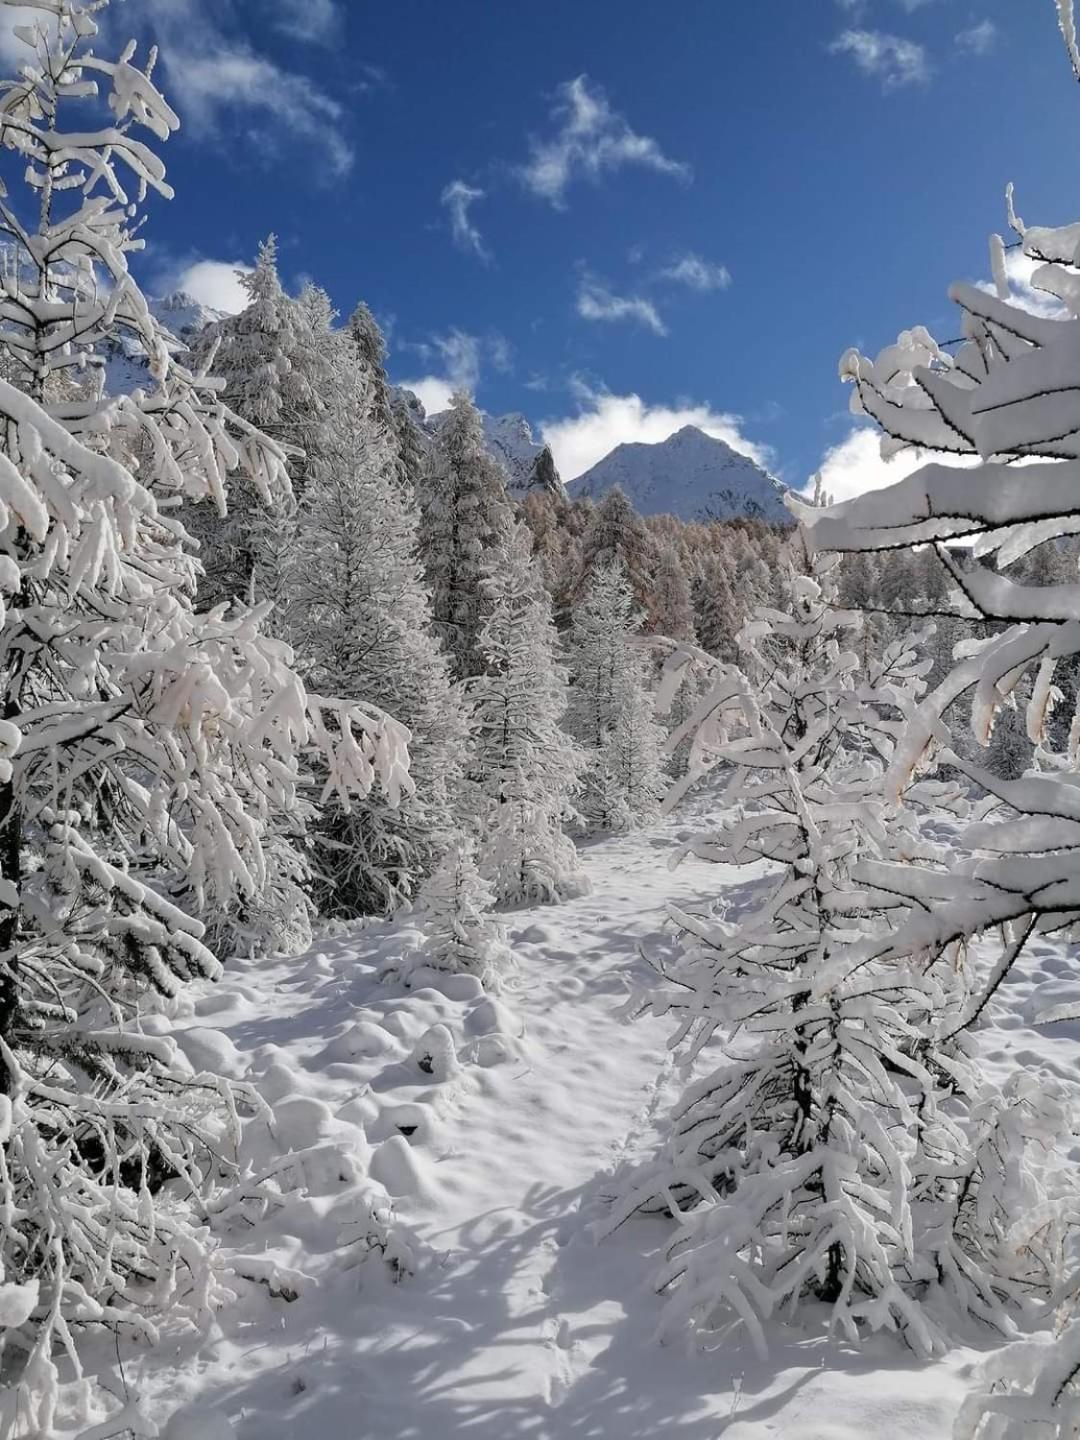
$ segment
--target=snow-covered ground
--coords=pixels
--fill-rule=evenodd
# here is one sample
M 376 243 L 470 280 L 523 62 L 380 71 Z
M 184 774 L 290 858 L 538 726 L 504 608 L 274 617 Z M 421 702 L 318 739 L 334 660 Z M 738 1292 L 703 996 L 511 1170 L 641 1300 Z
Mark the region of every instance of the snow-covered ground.
M 179 1022 L 188 1056 L 253 1081 L 272 1112 L 250 1126 L 245 1152 L 253 1169 L 281 1167 L 285 1149 L 301 1157 L 230 1220 L 217 1219 L 236 1294 L 202 1337 L 163 1336 L 160 1346 L 99 1350 L 100 1375 L 118 1397 L 127 1392 L 156 1424 L 192 1404 L 228 1417 L 239 1440 L 465 1440 L 718 1440 L 944 1440 L 980 1355 L 973 1347 L 926 1364 L 883 1337 L 857 1350 L 809 1331 L 777 1327 L 766 1362 L 737 1341 L 710 1353 L 656 1344 L 659 1303 L 650 1284 L 669 1226 L 659 1218 L 637 1219 L 600 1244 L 593 1238 L 619 1167 L 649 1147 L 679 1084 L 666 1050 L 668 1027 L 655 1018 L 629 1023 L 620 1015 L 628 990 L 648 978 L 643 952 L 671 950 L 665 906 L 706 900 L 734 876 L 721 867 L 690 861 L 671 874 L 665 863 L 686 821 L 588 847 L 583 860 L 594 889 L 580 900 L 508 916 L 517 974 L 497 999 L 461 977 L 408 990 L 381 971 L 417 937 L 409 924 L 375 925 L 324 941 L 302 958 L 231 962 L 223 982 L 202 989 Z M 1013 1060 L 1073 1082 L 1080 1057 L 1080 1027 L 1063 1027 L 1050 1039 L 1027 1026 L 1037 986 L 1041 1005 L 1055 1001 L 1068 963 L 1059 950 L 1044 946 L 999 1006 L 997 1027 L 983 1039 L 988 1066 Z M 406 1260 L 412 1272 L 399 1280 L 378 1252 L 361 1261 L 388 1191 L 395 1195 L 390 1256 Z M 447 1054 L 441 1025 L 451 1032 L 459 1059 Z M 190 1434 L 218 1437 L 208 1423 Z

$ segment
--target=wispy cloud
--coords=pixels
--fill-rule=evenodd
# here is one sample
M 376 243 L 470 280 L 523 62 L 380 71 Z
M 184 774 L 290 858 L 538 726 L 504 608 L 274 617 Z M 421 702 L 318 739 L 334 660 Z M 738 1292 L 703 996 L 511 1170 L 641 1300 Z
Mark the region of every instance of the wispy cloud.
M 551 115 L 557 126 L 551 138 L 531 141 L 531 160 L 517 171 L 526 188 L 558 208 L 564 208 L 567 188 L 580 175 L 596 182 L 605 172 L 612 172 L 634 165 L 686 181 L 691 177 L 690 167 L 667 156 L 655 139 L 635 133 L 624 116 L 612 108 L 602 91 L 592 87 L 584 74 L 560 86 Z
M 445 186 L 440 198 L 441 203 L 449 212 L 453 239 L 459 248 L 486 261 L 491 258 L 477 226 L 470 216 L 470 207 L 485 198 L 485 191 L 458 179 Z
M 849 29 L 842 32 L 829 47 L 831 54 L 848 54 L 862 72 L 881 81 L 883 89 L 890 90 L 913 84 L 924 83 L 929 79 L 930 69 L 925 48 L 916 42 L 884 32 L 861 29 Z
M 446 333 L 434 335 L 428 340 L 406 344 L 399 347 L 417 354 L 431 369 L 428 373 L 398 382 L 417 395 L 428 414 L 436 414 L 448 408 L 453 394 L 458 391 L 475 394 L 481 379 L 482 368 L 488 365 L 497 371 L 507 372 L 512 366 L 512 350 L 505 337 L 495 332 L 480 336 L 456 328 Z
M 579 380 L 574 387 L 579 412 L 569 417 L 547 419 L 540 425 L 543 441 L 550 444 L 560 474 L 567 480 L 578 477 L 620 443 L 659 443 L 687 425 L 694 425 L 765 466 L 773 459 L 768 449 L 748 440 L 742 432 L 741 416 L 715 411 L 708 405 L 681 399 L 672 404 L 650 404 L 636 394 L 616 395 Z
M 667 329 L 655 305 L 648 299 L 638 296 L 618 296 L 609 289 L 606 284 L 586 274 L 580 281 L 576 303 L 577 315 L 590 321 L 611 322 L 630 321 L 641 325 L 660 337 L 668 334 Z
M 955 43 L 959 49 L 976 56 L 984 56 L 992 50 L 997 40 L 998 32 L 996 24 L 989 18 L 958 32 L 955 37 Z
M 687 252 L 660 272 L 661 277 L 700 292 L 704 292 L 728 288 L 732 282 L 732 277 L 726 266 L 709 261 L 691 252 Z
M 185 124 L 198 136 L 227 144 L 231 132 L 245 136 L 254 152 L 271 160 L 288 144 L 304 146 L 316 173 L 338 178 L 352 167 L 353 151 L 347 135 L 347 116 L 344 106 L 308 75 L 283 66 L 242 39 L 227 33 L 220 20 L 223 11 L 205 0 L 145 0 L 139 11 L 154 40 L 160 44 L 167 90 Z M 333 23 L 336 7 L 316 0 L 273 0 L 272 24 L 288 24 L 291 18 L 308 27 L 306 38 L 319 39 L 322 25 Z

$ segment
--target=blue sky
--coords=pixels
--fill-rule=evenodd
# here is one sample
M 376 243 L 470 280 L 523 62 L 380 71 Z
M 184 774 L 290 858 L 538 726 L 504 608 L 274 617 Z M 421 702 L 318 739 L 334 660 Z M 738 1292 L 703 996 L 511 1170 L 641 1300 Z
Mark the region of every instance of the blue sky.
M 154 288 L 184 280 L 219 300 L 233 289 L 231 270 L 275 230 L 287 283 L 313 276 L 345 313 L 363 297 L 388 329 L 391 373 L 437 400 L 451 383 L 469 384 L 486 410 L 522 410 L 554 438 L 564 469 L 575 469 L 621 439 L 653 438 L 687 418 L 767 452 L 774 469 L 797 484 L 852 432 L 836 361 L 850 343 L 875 350 L 908 324 L 925 323 L 943 339 L 955 332 L 945 293 L 949 280 L 986 274 L 986 236 L 1004 225 L 1003 186 L 1016 181 L 1018 210 L 1032 223 L 1058 224 L 1080 216 L 1080 99 L 1057 34 L 1052 0 L 674 0 L 397 0 L 114 0 L 111 31 L 153 32 L 162 45 L 162 80 L 185 125 L 165 151 L 177 200 L 154 204 L 141 273 Z

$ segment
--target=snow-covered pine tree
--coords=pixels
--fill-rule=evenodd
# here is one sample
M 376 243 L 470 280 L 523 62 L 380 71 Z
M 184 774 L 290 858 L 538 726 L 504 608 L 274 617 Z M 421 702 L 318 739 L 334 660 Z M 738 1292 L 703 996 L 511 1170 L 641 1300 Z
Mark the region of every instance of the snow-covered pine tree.
M 609 490 L 591 512 L 581 538 L 581 557 L 573 597 L 575 602 L 584 595 L 600 572 L 616 564 L 622 565 L 635 605 L 647 611 L 657 557 L 656 544 L 645 523 L 617 484 Z
M 492 885 L 498 904 L 553 902 L 583 891 L 575 846 L 563 829 L 573 810 L 571 799 L 583 756 L 561 725 L 568 705 L 567 676 L 556 657 L 558 643 L 549 598 L 532 551 L 532 535 L 524 522 L 517 522 L 492 555 L 484 589 L 489 611 L 479 636 L 486 670 L 471 685 L 474 765 L 483 802 L 478 818 L 482 837 L 479 854 L 480 872 Z
M 512 517 L 500 467 L 486 450 L 480 414 L 467 394 L 456 394 L 424 463 L 418 488 L 421 511 L 420 539 L 421 555 L 432 598 L 435 632 L 450 659 L 453 678 L 462 679 L 482 673 L 483 659 L 478 638 L 486 614 L 482 585 L 490 552 L 511 524 Z
M 1001 1168 L 983 1164 L 952 1117 L 953 1092 L 975 1085 L 960 1056 L 945 1075 L 926 1062 L 926 1021 L 950 1003 L 937 975 L 910 965 L 866 961 L 851 949 L 868 934 L 888 934 L 889 908 L 853 879 L 861 861 L 900 848 L 916 858 L 923 848 L 916 825 L 885 804 L 880 781 L 893 743 L 912 712 L 927 665 L 905 640 L 890 647 L 869 676 L 859 678 L 857 652 L 848 643 L 859 618 L 834 606 L 823 575 L 791 578 L 792 612 L 759 611 L 740 636 L 746 673 L 719 667 L 716 688 L 687 725 L 711 727 L 711 746 L 734 768 L 719 830 L 689 842 L 683 852 L 742 868 L 770 861 L 770 872 L 740 912 L 708 917 L 674 909 L 685 937 L 683 954 L 648 1005 L 681 1021 L 673 1042 L 697 1057 L 717 1034 L 724 1037 L 725 1060 L 690 1086 L 675 1110 L 672 1132 L 659 1161 L 639 1174 L 613 1223 L 659 1201 L 679 1223 L 658 1286 L 669 1294 L 664 1327 L 709 1332 L 742 1323 L 760 1349 L 765 1347 L 765 1322 L 812 1299 L 828 1305 L 831 1323 L 853 1340 L 866 1328 L 895 1330 L 922 1353 L 941 1346 L 939 1326 L 920 1302 L 925 1291 L 940 1286 L 952 1303 L 992 1323 L 1000 1317 L 1000 1300 L 1046 1280 L 1035 1246 L 1018 1258 L 1004 1253 L 999 1220 L 1017 1218 L 1030 1199 L 1000 1185 Z M 1005 1145 L 997 1157 L 1009 1169 Z
M 210 910 L 237 890 L 256 893 L 264 878 L 267 816 L 295 807 L 301 749 L 324 750 L 328 785 L 346 795 L 381 777 L 391 790 L 406 785 L 402 731 L 379 714 L 306 695 L 285 647 L 259 634 L 263 614 L 195 613 L 196 567 L 175 504 L 209 497 L 224 507 L 227 472 L 238 468 L 265 498 L 288 491 L 283 452 L 256 429 L 224 410 L 213 388 L 178 362 L 127 268 L 147 191 L 170 197 L 161 161 L 139 131 L 165 141 L 179 122 L 129 44 L 115 62 L 91 51 L 102 4 L 88 0 L 30 0 L 21 78 L 0 85 L 0 148 L 11 157 L 0 207 L 0 233 L 13 258 L 0 311 L 0 347 L 19 383 L 0 379 L 0 582 L 5 606 L 0 638 L 0 1158 L 0 1261 L 6 1300 L 18 1291 L 18 1316 L 4 1328 L 0 1432 L 51 1433 L 61 1352 L 78 1375 L 72 1323 L 120 1325 L 152 1339 L 157 1311 L 204 1313 L 215 1297 L 204 1230 L 188 1204 L 224 1163 L 237 1119 L 224 1082 L 184 1070 L 167 1035 L 143 1029 L 142 996 L 174 996 L 190 978 L 217 973 L 199 922 L 167 897 L 172 876 Z M 145 353 L 152 384 L 129 397 L 106 397 L 94 350 L 121 335 Z
M 374 426 L 393 440 L 392 450 L 395 478 L 407 491 L 407 504 L 411 507 L 417 504 L 416 492 L 423 465 L 424 451 L 420 443 L 418 428 L 411 420 L 406 407 L 395 395 L 388 378 L 385 365 L 387 351 L 385 339 L 376 319 L 367 305 L 360 301 L 349 318 L 347 330 L 362 372 L 368 379 L 370 394 L 367 408 Z
M 695 629 L 702 647 L 710 654 L 725 662 L 733 661 L 737 654 L 734 637 L 742 627 L 744 611 L 733 593 L 728 559 L 711 550 L 701 559 L 691 582 Z
M 641 623 L 625 573 L 618 563 L 600 568 L 573 613 L 567 648 L 572 687 L 566 727 L 586 752 L 577 804 L 587 825 L 594 830 L 619 832 L 638 828 L 656 817 L 666 787 L 661 757 L 665 734 L 656 721 L 645 680 L 647 656 L 634 640 Z
M 325 292 L 309 282 L 295 299 L 285 292 L 278 273 L 276 243 L 272 237 L 261 246 L 254 272 L 239 277 L 251 300 L 243 311 L 214 323 L 200 334 L 193 349 L 197 365 L 209 365 L 223 384 L 220 394 L 229 410 L 273 438 L 287 453 L 290 489 L 270 506 L 244 490 L 233 494 L 225 520 L 199 511 L 194 518 L 206 575 L 200 585 L 200 604 L 210 606 L 225 598 L 249 603 L 269 599 L 275 605 L 274 630 L 288 636 L 296 505 L 305 493 L 309 468 L 316 457 L 333 398 L 334 309 Z
M 439 867 L 422 888 L 419 905 L 427 937 L 416 958 L 435 969 L 477 976 L 485 986 L 497 989 L 511 964 L 511 955 L 506 945 L 502 927 L 491 913 L 494 900 L 493 890 L 477 869 L 472 841 L 461 839 L 452 844 Z
M 348 916 L 387 911 L 414 894 L 419 883 L 435 868 L 462 823 L 467 726 L 463 697 L 450 680 L 447 662 L 433 633 L 430 598 L 422 576 L 417 539 L 418 519 L 409 478 L 403 473 L 382 363 L 383 342 L 368 311 L 360 310 L 348 328 L 334 335 L 333 399 L 309 473 L 297 523 L 293 635 L 317 685 L 379 704 L 410 730 L 412 793 L 393 805 L 377 790 L 342 813 L 337 807 L 320 815 L 313 828 L 316 844 L 314 894 L 323 912 Z

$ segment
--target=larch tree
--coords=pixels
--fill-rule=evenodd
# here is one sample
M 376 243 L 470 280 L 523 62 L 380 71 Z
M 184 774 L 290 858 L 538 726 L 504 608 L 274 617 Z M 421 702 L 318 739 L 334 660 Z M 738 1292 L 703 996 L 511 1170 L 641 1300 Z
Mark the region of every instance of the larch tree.
M 646 684 L 647 655 L 634 639 L 641 623 L 628 581 L 619 563 L 601 568 L 575 609 L 566 643 L 572 689 L 566 727 L 586 752 L 578 794 L 578 807 L 587 825 L 594 830 L 616 832 L 637 829 L 656 817 L 666 787 L 661 756 L 665 736 L 653 713 L 653 703 Z
M 486 449 L 480 414 L 467 394 L 457 394 L 425 460 L 418 487 L 421 510 L 420 541 L 422 559 L 431 593 L 435 631 L 449 658 L 454 679 L 464 679 L 482 673 L 483 663 L 479 637 L 485 616 L 483 583 L 490 554 L 513 521 L 500 467 Z
M 375 710 L 321 700 L 304 690 L 284 646 L 260 633 L 266 610 L 195 612 L 198 569 L 180 519 L 183 504 L 208 499 L 224 510 L 228 472 L 240 471 L 265 499 L 288 491 L 284 454 L 274 442 L 223 407 L 211 383 L 179 363 L 127 268 L 147 192 L 170 197 L 162 163 L 147 139 L 167 140 L 179 122 L 130 43 L 115 62 L 92 52 L 100 3 L 30 0 L 21 76 L 0 86 L 0 146 L 13 159 L 0 203 L 0 232 L 13 257 L 0 307 L 0 346 L 15 380 L 0 379 L 0 581 L 4 602 L 0 660 L 0 1260 L 5 1303 L 0 1429 L 51 1433 L 61 1358 L 79 1375 L 73 1325 L 121 1324 L 153 1340 L 157 1312 L 204 1314 L 216 1295 L 204 1226 L 191 1204 L 226 1164 L 237 1116 L 225 1082 L 209 1074 L 192 1078 L 159 1025 L 144 1028 L 144 996 L 174 997 L 189 980 L 218 973 L 199 920 L 169 897 L 175 879 L 205 914 L 238 890 L 255 894 L 266 874 L 262 839 L 272 814 L 295 808 L 304 750 L 322 751 L 327 787 L 347 797 L 381 778 L 391 791 L 407 788 L 403 731 Z M 131 396 L 109 398 L 95 356 L 118 335 L 144 353 L 151 382 Z
M 887 775 L 888 794 L 898 793 L 914 770 L 935 760 L 948 764 L 997 805 L 962 837 L 962 860 L 936 866 L 878 863 L 864 867 L 863 880 L 909 903 L 908 918 L 864 950 L 867 963 L 947 959 L 981 935 L 993 953 L 955 1030 L 969 1036 L 1028 949 L 1042 938 L 1070 932 L 1080 918 L 1077 780 L 1080 728 L 1075 716 L 1060 748 L 1054 747 L 1050 713 L 1061 698 L 1056 676 L 1080 654 L 1080 586 L 1074 581 L 1031 584 L 1020 564 L 1040 547 L 1077 533 L 1076 498 L 1080 469 L 1079 371 L 1075 338 L 1080 307 L 1075 227 L 1029 228 L 1015 213 L 1009 193 L 1009 218 L 1023 253 L 1034 265 L 1031 284 L 1060 303 L 1059 315 L 1034 315 L 1012 294 L 1001 237 L 990 243 L 994 291 L 957 283 L 949 293 L 962 312 L 964 345 L 949 355 L 924 328 L 905 332 L 874 361 L 851 351 L 841 360 L 841 374 L 854 385 L 853 405 L 879 423 L 889 452 L 908 445 L 974 457 L 971 469 L 930 462 L 889 488 L 802 515 L 810 542 L 819 551 L 863 552 L 931 544 L 968 610 L 986 628 L 982 641 L 968 646 L 914 713 Z M 995 1383 L 966 1407 L 956 1434 L 1003 1437 L 1067 1434 L 1074 1428 L 1080 1372 L 1080 1321 L 1073 1317 L 1053 1347 L 1024 1346 L 1004 1353 Z M 1027 757 L 1010 745 L 1005 776 L 967 758 L 968 743 L 948 725 L 966 709 L 973 741 L 990 746 L 1001 709 L 1026 688 Z M 1035 1023 L 1051 1023 L 1080 1014 L 1080 1007 L 1066 1003 L 1034 1015 Z M 1070 7 L 1063 7 L 1063 27 L 1076 60 Z
M 571 797 L 581 765 L 581 752 L 561 726 L 568 704 L 567 675 L 557 659 L 558 641 L 551 613 L 551 603 L 532 553 L 532 537 L 526 525 L 519 521 L 493 554 L 484 587 L 489 612 L 479 635 L 485 670 L 470 686 L 474 740 L 473 760 L 483 801 L 478 819 L 482 837 L 479 855 L 480 872 L 492 884 L 496 900 L 502 904 L 554 902 L 582 892 L 584 881 L 578 868 L 576 848 L 563 829 L 573 812 Z
M 695 641 L 694 610 L 689 580 L 677 547 L 669 541 L 660 548 L 649 596 L 649 629 L 657 634 L 683 641 Z
M 1009 1303 L 1019 1312 L 1034 1293 L 1051 1294 L 1040 1190 L 1013 1183 L 1029 1136 L 1045 1116 L 1043 1096 L 1027 1096 L 1028 1126 L 1001 1117 L 1017 1113 L 1006 1098 L 987 1094 L 962 1053 L 934 1054 L 940 1016 L 957 1013 L 948 972 L 866 958 L 858 947 L 888 935 L 895 922 L 893 903 L 856 878 L 866 861 L 902 853 L 912 861 L 931 851 L 916 818 L 883 800 L 882 772 L 917 703 L 927 664 L 905 640 L 895 643 L 865 676 L 850 638 L 859 618 L 833 605 L 826 576 L 793 576 L 790 611 L 759 610 L 740 635 L 744 671 L 719 666 L 716 686 L 687 726 L 711 728 L 710 747 L 732 768 L 718 828 L 687 843 L 682 852 L 740 868 L 770 862 L 769 873 L 747 904 L 706 917 L 677 907 L 671 913 L 685 935 L 683 953 L 646 1005 L 679 1021 L 673 1041 L 696 1060 L 719 1037 L 721 1058 L 689 1086 L 674 1112 L 671 1132 L 659 1160 L 639 1173 L 612 1222 L 617 1224 L 642 1207 L 667 1209 L 678 1225 L 657 1283 L 667 1299 L 664 1330 L 712 1335 L 742 1325 L 762 1352 L 770 1319 L 795 1314 L 808 1302 L 825 1304 L 831 1326 L 856 1342 L 866 1330 L 891 1329 L 922 1354 L 934 1353 L 946 1343 L 940 1312 L 948 1307 L 1006 1331 Z M 965 1099 L 975 1119 L 970 1131 L 955 1118 Z M 1025 1244 L 1019 1226 L 1037 1214 Z

